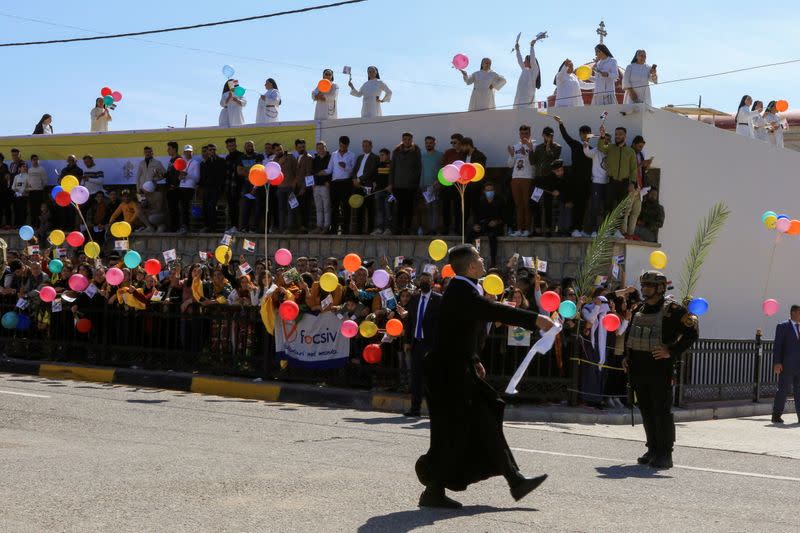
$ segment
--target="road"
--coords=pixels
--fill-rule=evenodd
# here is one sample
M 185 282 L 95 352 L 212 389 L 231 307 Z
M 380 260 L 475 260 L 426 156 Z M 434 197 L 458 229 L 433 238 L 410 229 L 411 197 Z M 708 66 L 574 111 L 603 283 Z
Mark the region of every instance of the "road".
M 767 417 L 682 424 L 678 431 L 680 445 L 675 452 L 676 468 L 660 473 L 634 464 L 642 449 L 641 428 L 539 424 L 507 424 L 506 434 L 524 473 L 550 473 L 546 484 L 518 504 L 512 500 L 502 478 L 494 478 L 455 495 L 466 507 L 460 511 L 420 510 L 415 506 L 421 489 L 413 471 L 414 460 L 427 449 L 428 421 L 412 421 L 392 414 L 232 399 L 178 392 L 0 374 L 0 452 L 3 458 L 0 482 L 0 532 L 55 531 L 251 531 L 255 532 L 556 531 L 797 531 L 800 526 L 797 510 L 800 474 L 800 425 L 771 426 Z M 795 423 L 793 414 L 783 417 Z

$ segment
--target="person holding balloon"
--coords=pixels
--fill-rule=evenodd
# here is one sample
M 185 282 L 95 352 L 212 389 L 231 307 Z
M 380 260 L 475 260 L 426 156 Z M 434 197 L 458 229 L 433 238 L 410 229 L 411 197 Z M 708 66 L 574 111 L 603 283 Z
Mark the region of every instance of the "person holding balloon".
M 667 469 L 673 467 L 672 454 L 675 437 L 675 426 L 672 411 L 672 385 L 675 363 L 685 351 L 689 349 L 699 336 L 697 317 L 666 294 L 667 277 L 659 270 L 649 270 L 640 277 L 642 302 L 632 308 L 632 317 L 625 341 L 626 355 L 623 361 L 623 367 L 629 375 L 630 382 L 638 400 L 646 436 L 647 452 L 636 461 L 640 464 L 648 464 L 655 469 Z
M 314 120 L 326 120 L 338 118 L 337 104 L 339 87 L 334 82 L 334 72 L 330 69 L 324 69 L 322 79 L 311 93 L 311 97 L 315 104 Z
M 784 131 L 787 127 L 787 121 L 777 115 L 777 102 L 773 100 L 769 102 L 763 116 L 764 121 L 767 125 L 768 139 L 770 144 L 778 148 L 784 148 Z
M 464 81 L 468 85 L 473 85 L 473 89 L 468 106 L 468 111 L 475 111 L 489 109 L 495 109 L 495 100 L 494 93 L 502 88 L 507 82 L 504 77 L 491 70 L 492 62 L 490 58 L 483 58 L 481 62 L 480 69 L 468 75 L 464 68 L 459 68 Z
M 556 87 L 556 96 L 555 107 L 581 107 L 584 105 L 582 93 L 582 86 L 581 81 L 576 74 L 572 60 L 568 58 L 561 64 L 553 82 Z
M 95 100 L 96 101 L 95 105 L 90 112 L 90 117 L 91 121 L 90 126 L 90 132 L 108 132 L 108 123 L 113 119 L 107 105 L 104 102 L 104 98 L 100 97 Z
M 362 103 L 361 118 L 370 118 L 383 116 L 381 104 L 391 102 L 392 90 L 380 79 L 380 75 L 377 67 L 373 66 L 369 66 L 367 70 L 367 80 L 357 91 L 351 80 L 347 82 L 351 90 L 350 95 L 362 98 Z
M 266 124 L 278 122 L 279 108 L 281 104 L 281 98 L 276 81 L 272 78 L 268 78 L 265 82 L 264 86 L 266 90 L 265 93 L 260 96 L 255 121 L 256 124 Z
M 110 217 L 109 224 L 113 224 L 117 219 L 121 218 L 133 227 L 145 227 L 152 231 L 154 229 L 147 219 L 142 210 L 140 205 L 127 189 L 122 192 L 122 198 L 120 204 Z
M 220 102 L 221 109 L 218 123 L 220 127 L 237 127 L 244 124 L 243 108 L 247 105 L 247 101 L 244 97 L 244 88 L 239 86 L 238 80 L 232 79 L 228 79 L 223 86 Z

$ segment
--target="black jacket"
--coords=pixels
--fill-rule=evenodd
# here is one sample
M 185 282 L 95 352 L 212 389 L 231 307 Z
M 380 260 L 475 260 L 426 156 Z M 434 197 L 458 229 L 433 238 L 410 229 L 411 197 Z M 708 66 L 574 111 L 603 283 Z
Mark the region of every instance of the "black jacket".
M 423 338 L 422 342 L 425 346 L 432 347 L 436 345 L 438 337 L 438 326 L 442 297 L 440 294 L 430 291 L 426 297 L 429 298 L 426 303 L 424 315 L 422 321 L 422 326 Z M 407 308 L 408 314 L 405 320 L 404 331 L 405 343 L 411 344 L 415 341 L 417 322 L 417 316 L 421 294 L 415 294 L 410 301 Z
M 352 172 L 352 179 L 359 179 L 361 184 L 362 185 L 368 187 L 373 187 L 376 180 L 378 165 L 380 161 L 378 156 L 373 153 L 366 154 L 362 153 L 357 157 L 355 165 Z M 364 166 L 364 172 L 360 178 L 357 177 L 358 171 L 365 156 L 367 160 Z
M 204 161 L 200 164 L 200 178 L 199 187 L 205 192 L 215 192 L 219 195 L 224 193 L 227 175 L 227 165 L 226 160 L 216 155 Z
M 571 170 L 570 174 L 578 178 L 578 182 L 584 182 L 589 183 L 591 179 L 592 165 L 592 159 L 587 157 L 583 151 L 583 144 L 578 140 L 573 139 L 568 133 L 563 124 L 559 124 L 559 130 L 563 138 L 571 150 Z
M 406 150 L 400 145 L 394 151 L 392 155 L 390 175 L 390 184 L 393 188 L 402 189 L 414 189 L 418 188 L 422 171 L 421 152 L 418 146 L 412 145 L 410 149 Z

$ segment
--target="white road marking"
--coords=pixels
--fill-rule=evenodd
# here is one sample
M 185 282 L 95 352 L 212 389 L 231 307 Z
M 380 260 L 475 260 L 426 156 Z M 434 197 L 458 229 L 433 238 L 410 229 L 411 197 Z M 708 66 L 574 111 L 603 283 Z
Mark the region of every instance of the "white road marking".
M 26 393 L 7 391 L 0 390 L 0 394 L 4 394 L 22 396 L 26 397 L 43 398 L 50 398 L 50 396 L 30 393 Z
M 759 478 L 789 481 L 800 482 L 800 478 L 749 472 L 735 471 L 698 467 L 679 465 L 675 464 L 674 468 L 697 471 Z M 549 451 L 520 448 L 510 448 L 514 451 L 566 457 L 578 458 L 601 461 L 619 464 L 627 464 L 626 460 L 577 454 L 573 454 Z

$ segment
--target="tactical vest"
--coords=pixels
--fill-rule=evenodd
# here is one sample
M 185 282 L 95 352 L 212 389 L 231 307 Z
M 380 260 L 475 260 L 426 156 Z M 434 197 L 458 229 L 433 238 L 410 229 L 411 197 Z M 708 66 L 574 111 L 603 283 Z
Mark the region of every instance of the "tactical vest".
M 650 352 L 654 349 L 663 344 L 662 335 L 662 330 L 665 307 L 670 304 L 666 300 L 657 313 L 649 314 L 638 311 L 634 314 L 630 327 L 626 345 L 628 349 L 632 350 Z

